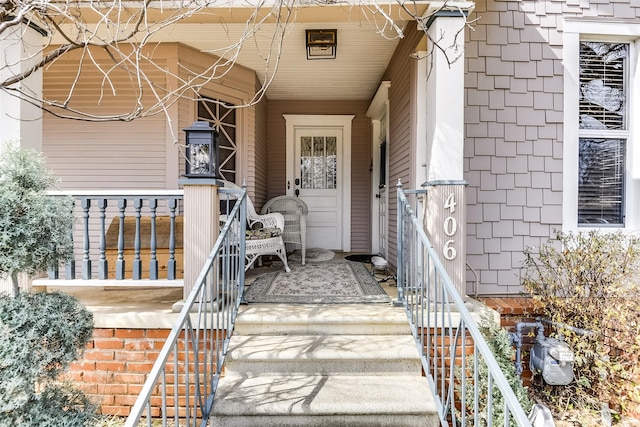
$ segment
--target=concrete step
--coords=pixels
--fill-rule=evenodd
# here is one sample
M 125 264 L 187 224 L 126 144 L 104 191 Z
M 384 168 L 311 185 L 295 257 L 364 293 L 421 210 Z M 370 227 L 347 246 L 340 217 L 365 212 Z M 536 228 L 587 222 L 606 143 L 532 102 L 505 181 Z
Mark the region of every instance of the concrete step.
M 242 306 L 235 325 L 235 334 L 244 335 L 275 335 L 279 334 L 294 335 L 401 335 L 410 333 L 406 315 L 403 308 L 380 304 L 371 305 L 357 304 L 313 305 L 257 304 Z
M 258 304 L 241 307 L 226 357 L 223 376 L 218 385 L 210 426 L 332 426 L 367 427 L 440 426 L 438 416 L 426 378 L 422 377 L 421 360 L 410 332 L 404 309 L 388 305 L 341 304 L 331 305 L 312 305 Z
M 227 375 L 247 374 L 252 372 L 264 374 L 286 372 L 290 374 L 296 373 L 344 375 L 370 375 L 374 372 L 378 375 L 421 375 L 422 369 L 421 361 L 412 335 L 355 335 L 271 336 L 246 336 L 234 335 L 231 339 L 229 349 L 225 361 L 225 371 Z
M 426 378 L 418 376 L 405 376 L 293 375 L 233 376 L 223 377 L 218 386 L 211 425 L 223 427 L 228 426 L 370 426 L 421 426 L 428 427 L 440 425 L 436 410 Z

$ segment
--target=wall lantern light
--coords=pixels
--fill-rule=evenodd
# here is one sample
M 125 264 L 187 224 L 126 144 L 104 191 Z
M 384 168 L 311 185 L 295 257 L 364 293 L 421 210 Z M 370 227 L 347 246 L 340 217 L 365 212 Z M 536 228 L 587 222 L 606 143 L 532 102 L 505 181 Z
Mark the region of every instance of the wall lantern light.
M 185 176 L 189 178 L 207 178 L 214 179 L 219 178 L 218 173 L 218 161 L 219 157 L 218 152 L 217 132 L 205 121 L 195 121 L 191 127 L 183 129 L 186 134 L 186 157 Z
M 313 29 L 311 30 L 306 30 L 306 40 L 307 58 L 308 60 L 317 59 L 336 59 L 337 43 L 337 29 L 328 29 L 321 30 Z

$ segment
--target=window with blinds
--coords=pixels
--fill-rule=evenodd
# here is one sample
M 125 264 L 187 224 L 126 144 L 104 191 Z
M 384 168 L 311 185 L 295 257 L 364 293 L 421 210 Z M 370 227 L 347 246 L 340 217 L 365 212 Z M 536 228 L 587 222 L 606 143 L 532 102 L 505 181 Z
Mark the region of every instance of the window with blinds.
M 610 43 L 583 41 L 580 45 L 580 69 L 579 84 L 580 88 L 579 131 L 578 224 L 584 226 L 624 226 L 624 181 L 627 134 L 626 104 L 628 88 L 627 83 L 627 62 L 629 45 L 625 43 Z

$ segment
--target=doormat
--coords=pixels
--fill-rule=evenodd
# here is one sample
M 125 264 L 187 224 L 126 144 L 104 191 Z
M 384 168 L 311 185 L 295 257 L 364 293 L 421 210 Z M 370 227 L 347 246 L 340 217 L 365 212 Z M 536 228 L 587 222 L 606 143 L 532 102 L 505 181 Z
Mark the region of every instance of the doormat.
M 373 303 L 391 303 L 390 298 L 363 264 L 345 261 L 338 262 L 334 261 L 320 264 L 294 265 L 290 274 L 282 271 L 261 275 L 249 286 L 245 289 L 243 301 L 247 303 L 276 303 L 309 304 Z
M 374 255 L 372 254 L 352 254 L 354 255 L 349 255 L 344 258 L 350 261 L 364 263 L 371 263 L 371 260 Z
M 330 250 L 319 248 L 312 248 L 306 250 L 305 255 L 305 262 L 324 262 L 332 260 L 335 256 L 334 252 Z M 301 263 L 302 259 L 302 255 L 301 250 L 296 250 L 291 254 L 287 256 L 287 260 L 291 262 L 296 262 Z

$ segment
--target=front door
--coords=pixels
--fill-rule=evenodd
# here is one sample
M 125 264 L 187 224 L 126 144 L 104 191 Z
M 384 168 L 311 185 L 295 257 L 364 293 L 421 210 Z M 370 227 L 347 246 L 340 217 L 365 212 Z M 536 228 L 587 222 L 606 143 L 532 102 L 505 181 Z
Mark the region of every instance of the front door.
M 286 115 L 287 123 L 287 194 L 299 197 L 308 205 L 306 248 L 320 248 L 346 251 L 350 250 L 350 127 L 352 116 L 294 116 Z M 347 117 L 349 126 L 345 126 L 345 117 Z

